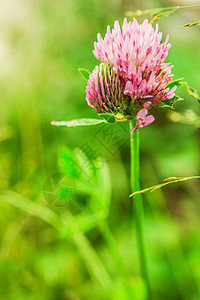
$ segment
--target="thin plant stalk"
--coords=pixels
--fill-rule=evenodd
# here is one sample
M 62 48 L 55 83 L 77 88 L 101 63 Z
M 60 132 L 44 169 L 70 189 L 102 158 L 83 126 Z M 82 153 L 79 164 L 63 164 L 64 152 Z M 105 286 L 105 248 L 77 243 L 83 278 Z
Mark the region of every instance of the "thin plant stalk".
M 137 244 L 141 273 L 142 277 L 146 283 L 148 295 L 148 300 L 152 299 L 151 294 L 147 264 L 147 260 L 146 253 L 144 235 L 144 219 L 143 204 L 143 200 L 141 194 L 136 194 L 133 198 L 133 205 L 135 224 L 136 228 Z M 133 192 L 139 190 L 139 134 L 139 129 L 135 129 L 130 135 L 130 175 L 131 191 Z M 130 121 L 130 130 L 135 126 L 135 121 Z

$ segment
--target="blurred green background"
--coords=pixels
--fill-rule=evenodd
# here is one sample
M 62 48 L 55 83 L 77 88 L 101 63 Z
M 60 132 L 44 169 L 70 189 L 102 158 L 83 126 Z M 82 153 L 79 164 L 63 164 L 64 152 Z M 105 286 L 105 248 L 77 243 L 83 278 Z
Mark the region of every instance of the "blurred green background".
M 112 25 L 117 18 L 121 25 L 126 11 L 176 5 L 195 4 L 190 1 L 143 0 L 139 1 L 121 0 L 60 0 L 56 1 L 40 0 L 0 0 L 0 113 L 0 196 L 0 299 L 13 300 L 33 299 L 45 300 L 126 299 L 123 293 L 123 272 L 119 277 L 121 256 L 129 275 L 125 281 L 132 298 L 138 300 L 145 299 L 145 287 L 140 277 L 137 254 L 131 201 L 128 196 L 131 192 L 129 184 L 129 129 L 127 124 L 74 129 L 57 128 L 50 125 L 51 120 L 67 120 L 84 117 L 96 117 L 96 113 L 87 104 L 85 98 L 86 83 L 77 70 L 80 66 L 91 71 L 98 62 L 92 54 L 93 44 L 99 31 L 103 36 L 108 24 Z M 154 299 L 168 299 L 200 300 L 200 192 L 198 179 L 182 183 L 171 185 L 163 189 L 145 195 L 145 235 L 147 246 L 150 278 Z M 155 111 L 156 121 L 150 126 L 141 130 L 141 187 L 147 187 L 155 184 L 170 176 L 191 176 L 200 174 L 199 115 L 200 111 L 198 102 L 187 94 L 182 86 L 178 94 L 186 100 L 176 104 L 176 111 L 184 116 L 182 123 L 172 121 L 178 118 L 166 109 Z M 199 20 L 200 10 L 195 8 L 181 10 L 167 18 L 160 19 L 158 23 L 164 37 L 169 33 L 172 46 L 167 61 L 174 65 L 173 71 L 175 79 L 183 77 L 191 86 L 200 91 L 200 59 L 199 55 L 200 43 L 200 27 L 184 28 L 185 23 Z M 144 18 L 140 17 L 137 21 L 142 22 Z M 113 234 L 107 229 L 108 224 Z M 112 241 L 113 235 L 117 243 Z

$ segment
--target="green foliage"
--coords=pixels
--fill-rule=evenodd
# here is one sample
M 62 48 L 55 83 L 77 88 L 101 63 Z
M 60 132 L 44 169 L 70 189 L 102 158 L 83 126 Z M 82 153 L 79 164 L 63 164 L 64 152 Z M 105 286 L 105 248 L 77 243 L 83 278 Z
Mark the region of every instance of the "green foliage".
M 87 70 L 83 68 L 79 68 L 78 70 L 83 78 L 87 81 L 88 81 L 89 77 L 90 73 L 91 75 L 90 71 Z
M 198 100 L 199 104 L 200 102 L 200 97 L 196 90 L 193 88 L 189 86 L 187 82 L 183 81 L 183 78 L 179 78 L 181 79 L 178 79 L 170 83 L 167 87 L 171 88 L 170 89 L 176 85 L 178 87 L 176 88 L 183 86 L 185 86 L 187 91 L 189 95 Z
M 59 121 L 61 122 L 56 121 L 52 121 L 51 124 L 55 126 L 72 127 L 79 127 L 95 125 L 103 123 L 105 123 L 105 120 L 99 119 L 88 119 L 84 118 L 82 119 L 77 119 L 69 121 Z
M 171 89 L 175 86 L 177 86 L 177 88 L 182 87 L 180 86 L 185 86 L 187 91 L 189 95 L 198 100 L 199 104 L 200 102 L 200 97 L 196 90 L 188 85 L 188 83 L 183 81 L 183 78 L 179 78 L 181 79 L 174 80 L 166 87 Z M 176 95 L 171 99 L 169 99 L 165 100 L 158 104 L 158 107 L 166 108 L 170 108 L 174 109 L 174 104 L 179 101 L 183 101 L 184 99 L 177 95 Z
M 182 84 L 182 82 L 184 78 L 180 78 L 178 79 L 177 79 L 168 84 L 167 87 L 168 88 L 172 89 L 174 86 L 177 86 L 177 88 L 181 86 Z
M 163 101 L 157 105 L 158 107 L 165 108 L 165 107 L 168 108 L 174 109 L 174 105 L 176 102 L 183 101 L 184 99 L 176 95 L 171 99 L 168 99 Z
M 106 120 L 106 122 L 111 123 L 115 123 L 116 121 L 116 120 L 113 114 L 100 114 L 98 115 Z

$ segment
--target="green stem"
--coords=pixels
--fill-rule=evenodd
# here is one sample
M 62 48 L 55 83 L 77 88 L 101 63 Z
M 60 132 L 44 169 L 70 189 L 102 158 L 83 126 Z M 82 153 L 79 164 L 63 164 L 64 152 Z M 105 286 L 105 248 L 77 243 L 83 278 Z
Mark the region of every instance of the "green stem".
M 142 197 L 140 194 L 136 194 L 134 198 L 133 197 L 134 203 L 134 207 L 133 205 L 135 222 L 136 227 L 137 243 L 139 258 L 140 262 L 141 274 L 146 284 L 148 293 L 148 299 L 150 300 L 151 298 L 151 294 L 149 280 L 147 264 L 146 251 L 145 247 L 144 234 L 144 219 L 143 204 Z M 140 190 L 139 189 L 139 129 L 135 129 L 131 135 L 130 133 L 130 151 L 131 151 L 130 155 L 131 163 L 130 161 L 131 167 L 131 175 L 130 173 L 131 181 L 131 190 L 132 192 Z M 135 122 L 134 121 L 130 121 L 130 129 L 131 129 L 135 126 Z

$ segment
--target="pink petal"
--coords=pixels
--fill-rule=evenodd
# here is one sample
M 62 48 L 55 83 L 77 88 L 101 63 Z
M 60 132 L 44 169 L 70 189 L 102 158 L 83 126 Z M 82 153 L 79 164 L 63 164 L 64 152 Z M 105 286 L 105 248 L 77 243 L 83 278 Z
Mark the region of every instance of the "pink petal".
M 153 122 L 154 122 L 155 119 L 153 115 L 148 115 L 150 116 L 146 116 L 144 119 L 144 121 L 143 126 L 147 126 Z
M 144 109 L 145 108 L 149 108 L 152 104 L 152 102 L 148 101 L 147 102 L 143 104 Z
M 139 120 L 145 118 L 146 114 L 147 116 L 148 110 L 145 108 L 144 108 L 138 112 L 136 116 L 136 119 Z
M 124 92 L 125 96 L 126 95 L 132 96 L 133 94 L 133 85 L 131 81 L 127 81 L 126 84 Z

